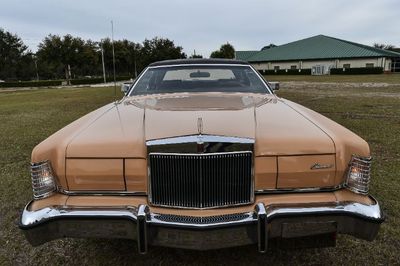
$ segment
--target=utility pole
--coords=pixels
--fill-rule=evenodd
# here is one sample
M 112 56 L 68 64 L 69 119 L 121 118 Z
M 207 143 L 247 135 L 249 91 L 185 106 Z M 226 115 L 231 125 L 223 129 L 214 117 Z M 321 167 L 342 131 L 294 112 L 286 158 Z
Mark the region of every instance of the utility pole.
M 114 29 L 113 22 L 111 19 L 111 23 L 112 39 L 112 48 L 113 64 L 113 69 L 114 85 L 114 95 L 116 98 L 116 78 L 115 61 L 115 57 L 114 40 Z
M 34 61 L 36 72 L 36 80 L 39 81 L 39 77 L 38 70 L 37 61 L 35 58 Z
M 135 80 L 137 77 L 137 72 L 136 57 L 136 47 L 134 47 L 134 70 Z
M 103 45 L 101 42 L 100 46 L 101 50 L 102 62 L 103 75 L 104 83 L 106 83 L 106 78 L 105 67 L 104 56 L 104 52 Z

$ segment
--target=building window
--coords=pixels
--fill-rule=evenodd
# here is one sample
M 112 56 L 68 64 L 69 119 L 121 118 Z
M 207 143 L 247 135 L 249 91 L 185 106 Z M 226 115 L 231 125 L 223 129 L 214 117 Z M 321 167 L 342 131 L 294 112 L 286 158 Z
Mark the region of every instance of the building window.
M 349 64 L 343 64 L 343 68 L 346 68 L 344 69 L 349 68 L 352 66 Z
M 274 70 L 276 71 L 280 69 L 280 67 L 278 66 L 274 66 Z
M 293 70 L 297 69 L 297 66 L 296 65 L 293 65 L 289 68 Z
M 366 63 L 366 68 L 373 68 L 374 67 L 374 63 Z

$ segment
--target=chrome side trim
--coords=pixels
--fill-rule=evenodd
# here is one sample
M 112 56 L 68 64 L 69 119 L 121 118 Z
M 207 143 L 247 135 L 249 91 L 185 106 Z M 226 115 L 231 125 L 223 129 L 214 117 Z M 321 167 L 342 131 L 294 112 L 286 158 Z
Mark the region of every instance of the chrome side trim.
M 72 191 L 59 188 L 58 191 L 59 192 L 66 195 L 73 196 L 146 196 L 148 192 L 136 191 Z
M 320 188 L 319 187 L 315 188 L 285 188 L 271 189 L 259 190 L 255 190 L 255 194 L 271 194 L 290 193 L 302 193 L 311 192 L 331 192 L 339 190 L 345 187 L 345 185 L 344 184 L 340 184 L 340 185 L 332 187 L 328 187 Z

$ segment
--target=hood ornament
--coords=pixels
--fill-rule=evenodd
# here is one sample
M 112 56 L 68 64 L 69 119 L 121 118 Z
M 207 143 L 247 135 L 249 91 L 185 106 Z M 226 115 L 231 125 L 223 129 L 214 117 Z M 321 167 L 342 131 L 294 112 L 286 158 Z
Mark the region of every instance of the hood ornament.
M 205 151 L 204 143 L 202 135 L 203 131 L 203 121 L 201 117 L 199 117 L 197 121 L 198 134 L 200 134 L 197 137 L 197 152 L 200 153 L 204 153 Z
M 203 131 L 203 120 L 200 116 L 197 121 L 198 134 L 201 135 L 202 135 Z
M 332 168 L 333 166 L 333 164 L 322 164 L 316 163 L 309 168 L 312 170 L 327 169 Z

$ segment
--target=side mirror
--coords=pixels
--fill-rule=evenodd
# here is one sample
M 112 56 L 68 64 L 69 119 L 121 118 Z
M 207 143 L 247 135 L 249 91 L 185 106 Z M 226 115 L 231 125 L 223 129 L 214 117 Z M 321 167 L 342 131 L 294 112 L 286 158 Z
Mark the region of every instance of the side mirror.
M 269 84 L 272 90 L 275 91 L 279 90 L 280 86 L 279 82 L 269 82 Z
M 133 83 L 127 82 L 125 84 L 124 82 L 121 86 L 121 92 L 125 94 L 126 95 L 130 88 L 132 84 Z

